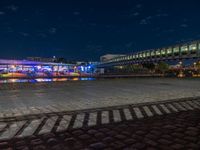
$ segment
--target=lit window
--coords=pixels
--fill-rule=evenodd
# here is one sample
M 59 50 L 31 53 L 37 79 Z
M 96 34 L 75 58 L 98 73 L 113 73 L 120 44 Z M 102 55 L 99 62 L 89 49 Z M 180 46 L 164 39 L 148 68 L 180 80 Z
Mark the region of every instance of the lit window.
M 174 53 L 179 53 L 179 47 L 174 47 L 173 50 Z
M 151 51 L 151 56 L 154 56 L 155 55 L 154 51 Z
M 167 49 L 167 54 L 171 54 L 172 53 L 172 49 L 170 48 Z
M 191 44 L 190 46 L 189 44 L 189 49 L 190 51 L 197 50 L 197 44 Z
M 141 54 L 140 52 L 139 57 L 142 58 L 142 53 Z
M 145 52 L 143 52 L 143 58 L 147 57 L 146 56 Z
M 165 49 L 162 49 L 161 52 L 162 55 L 165 55 L 166 52 Z
M 157 50 L 156 53 L 157 56 L 161 55 L 160 54 L 160 50 Z
M 146 55 L 148 58 L 150 56 L 150 52 L 147 52 Z
M 182 46 L 181 48 L 181 52 L 187 52 L 188 51 L 188 47 L 186 46 Z

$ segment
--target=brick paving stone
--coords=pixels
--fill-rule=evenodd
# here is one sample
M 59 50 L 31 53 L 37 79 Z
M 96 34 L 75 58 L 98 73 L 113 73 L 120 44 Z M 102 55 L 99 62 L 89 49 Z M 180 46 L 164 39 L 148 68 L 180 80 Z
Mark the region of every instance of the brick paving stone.
M 173 149 L 169 146 L 164 145 L 160 145 L 156 148 L 162 150 L 171 150 Z
M 184 133 L 187 135 L 192 136 L 197 136 L 198 135 L 198 131 L 188 130 Z
M 113 149 L 121 149 L 125 146 L 122 142 L 116 141 L 112 143 L 111 142 L 109 146 Z
M 78 136 L 84 133 L 82 130 L 75 130 L 77 131 L 73 131 L 72 134 L 76 136 Z
M 172 125 L 166 125 L 162 128 L 166 129 L 170 129 L 172 130 L 176 129 L 176 127 Z
M 189 127 L 186 129 L 191 130 L 198 132 L 200 130 L 196 127 Z
M 56 146 L 51 147 L 51 150 L 61 150 L 63 148 L 59 145 L 54 145 Z
M 86 141 L 91 138 L 91 136 L 87 134 L 82 134 L 84 135 L 80 135 L 79 138 L 84 141 Z
M 170 147 L 176 150 L 180 150 L 184 149 L 184 146 L 180 144 L 174 144 Z
M 185 137 L 184 136 L 184 134 L 183 133 L 179 133 L 175 132 L 171 134 L 173 135 L 172 136 L 179 138 Z
M 187 141 L 182 139 L 177 138 L 173 140 L 175 141 L 173 142 L 184 145 L 188 142 Z
M 44 142 L 39 139 L 35 139 L 31 141 L 30 144 L 34 146 L 44 144 L 42 143 Z M 24 143 L 25 143 L 25 142 L 24 141 Z
M 161 131 L 153 130 L 149 132 L 153 134 L 157 136 L 158 136 L 162 134 Z
M 26 145 L 26 142 L 22 140 L 15 142 L 16 147 L 22 146 Z
M 135 134 L 140 135 L 145 135 L 147 133 L 144 131 L 138 130 L 140 131 L 136 131 Z
M 100 150 L 105 148 L 106 146 L 106 145 L 100 142 L 92 144 L 88 147 L 95 149 L 96 150 Z
M 42 137 L 44 140 L 48 140 L 47 139 L 55 137 L 56 136 L 52 133 L 46 133 L 45 134 L 44 133 Z
M 99 132 L 98 131 L 93 129 L 91 129 L 87 131 L 87 133 L 91 134 L 95 134 Z
M 64 141 L 64 142 L 66 145 L 67 146 L 73 146 L 76 142 L 77 141 L 73 138 L 66 138 Z
M 102 141 L 107 144 L 108 143 L 110 143 L 114 141 L 115 139 L 112 137 L 105 137 Z
M 136 143 L 136 140 L 134 139 L 129 138 L 125 140 L 124 139 L 124 143 L 128 145 Z
M 160 139 L 157 141 L 161 144 L 166 145 L 168 145 L 174 142 L 164 139 Z
M 146 145 L 143 143 L 136 143 L 131 146 L 133 148 L 140 149 L 144 149 Z
M 41 145 L 39 146 L 33 147 L 33 150 L 46 150 L 47 148 L 45 146 Z
M 119 134 L 114 137 L 120 140 L 126 139 L 127 137 L 123 135 Z
M 104 134 L 100 132 L 98 134 L 97 132 L 94 136 L 98 139 L 101 139 L 105 137 L 105 134 Z
M 156 150 L 158 149 L 153 147 L 150 147 L 146 148 L 146 150 Z
M 66 134 L 62 134 L 58 135 L 59 137 L 59 139 L 64 140 L 66 136 L 64 135 Z
M 98 130 L 105 133 L 111 131 L 107 128 L 102 128 Z
M 15 150 L 13 148 L 9 147 L 10 148 L 2 149 L 3 150 Z
M 187 146 L 187 148 L 192 148 L 190 149 L 198 150 L 200 145 L 193 143 L 189 143 Z
M 117 132 L 115 131 L 110 131 L 106 133 L 107 135 L 112 136 L 116 136 L 117 134 Z
M 183 138 L 188 141 L 195 142 L 199 139 L 198 138 L 190 136 L 184 136 Z
M 85 127 L 80 129 L 72 129 L 64 131 L 55 132 L 41 135 L 36 135 L 28 137 L 21 138 L 21 137 L 10 139 L 11 140 L 0 141 L 0 145 L 7 145 L 7 148 L 11 148 L 15 150 L 19 149 L 20 150 L 27 147 L 31 150 L 36 149 L 59 150 L 81 150 L 104 149 L 131 149 L 129 150 L 138 149 L 160 149 L 164 150 L 189 149 L 200 149 L 200 134 L 199 130 L 200 124 L 199 115 L 200 117 L 200 111 L 190 111 L 186 112 L 182 112 L 175 114 L 170 114 L 163 117 L 162 116 L 156 117 L 146 118 L 138 120 L 120 122 L 89 127 Z M 188 132 L 194 132 L 197 131 L 197 134 L 192 135 Z M 180 128 L 185 130 L 181 132 Z M 171 127 L 174 126 L 175 128 Z
M 50 146 L 54 146 L 54 145 L 58 144 L 58 142 L 55 138 L 51 138 L 47 140 L 47 144 Z
M 157 138 L 159 137 L 153 134 L 149 133 L 146 135 L 144 136 L 147 138 L 152 139 L 156 140 L 154 139 L 159 139 Z
M 9 148 L 9 146 L 8 142 L 0 142 L 0 149 L 7 148 Z
M 66 133 L 64 133 L 65 138 L 67 138 L 71 137 L 71 133 L 70 135 L 67 131 Z
M 126 136 L 129 136 L 130 134 L 131 133 L 127 131 L 123 131 L 120 133 Z
M 79 150 L 83 148 L 83 144 L 80 142 L 76 142 L 76 143 L 73 148 L 77 150 Z M 71 150 L 70 146 L 69 149 Z
M 16 147 L 15 150 L 31 150 L 26 146 L 22 146 L 20 147 Z
M 144 141 L 147 145 L 152 146 L 157 146 L 159 144 L 154 141 L 150 139 L 145 139 L 145 141 Z
M 172 136 L 170 135 L 164 134 L 160 136 L 163 138 L 168 139 L 172 139 Z

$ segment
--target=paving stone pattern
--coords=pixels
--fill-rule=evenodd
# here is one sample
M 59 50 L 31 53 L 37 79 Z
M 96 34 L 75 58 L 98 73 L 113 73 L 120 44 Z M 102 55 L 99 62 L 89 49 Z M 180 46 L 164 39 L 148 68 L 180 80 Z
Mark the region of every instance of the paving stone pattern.
M 190 99 L 179 99 L 172 101 L 159 102 L 139 104 L 130 105 L 95 109 L 70 112 L 63 112 L 49 113 L 37 115 L 32 115 L 17 117 L 2 118 L 0 121 L 0 149 L 4 150 L 47 150 L 56 150 L 103 149 L 122 149 L 126 150 L 137 149 L 168 149 L 172 150 L 181 149 L 200 149 L 200 103 L 199 98 L 192 98 Z

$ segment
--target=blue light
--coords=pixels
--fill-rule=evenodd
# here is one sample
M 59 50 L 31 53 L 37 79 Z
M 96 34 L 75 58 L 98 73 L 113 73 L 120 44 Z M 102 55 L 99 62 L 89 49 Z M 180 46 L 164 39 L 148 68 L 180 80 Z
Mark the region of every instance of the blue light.
M 81 71 L 84 71 L 84 67 L 82 65 L 81 67 Z

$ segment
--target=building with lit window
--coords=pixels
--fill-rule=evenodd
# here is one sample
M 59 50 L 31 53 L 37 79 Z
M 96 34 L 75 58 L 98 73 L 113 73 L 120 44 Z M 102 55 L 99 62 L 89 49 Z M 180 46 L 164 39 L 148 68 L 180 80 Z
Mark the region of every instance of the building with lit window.
M 72 64 L 55 63 L 51 62 L 29 61 L 31 60 L 10 60 L 0 59 L 0 78 L 15 78 L 13 77 L 19 78 L 26 78 L 49 77 L 53 77 L 60 76 L 58 77 L 67 76 L 78 76 L 79 74 L 74 72 L 74 65 Z

